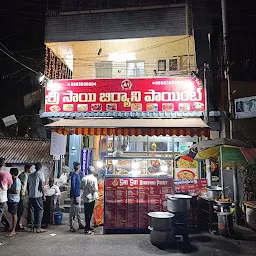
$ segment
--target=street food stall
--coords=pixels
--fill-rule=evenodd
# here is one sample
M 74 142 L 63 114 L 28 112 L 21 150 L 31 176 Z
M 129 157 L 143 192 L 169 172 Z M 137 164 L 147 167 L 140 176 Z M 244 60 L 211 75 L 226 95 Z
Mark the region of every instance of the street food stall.
M 205 110 L 206 99 L 201 81 L 191 77 L 172 77 L 168 78 L 100 79 L 88 80 L 55 80 L 48 83 L 46 89 L 46 112 L 41 116 L 60 119 L 50 124 L 46 125 L 52 132 L 69 136 L 81 136 L 81 147 L 74 147 L 69 143 L 73 155 L 75 150 L 83 152 L 90 148 L 92 162 L 97 168 L 98 172 L 105 181 L 105 194 L 104 207 L 105 211 L 104 226 L 105 232 L 147 230 L 149 224 L 148 211 L 161 211 L 165 209 L 165 195 L 176 191 L 196 192 L 207 185 L 205 179 L 201 179 L 201 166 L 195 161 L 190 161 L 180 155 L 181 153 L 200 141 L 209 137 L 209 126 L 200 118 Z M 82 163 L 83 170 L 86 174 L 86 169 Z M 84 159 L 82 154 L 79 160 Z M 88 138 L 89 143 L 85 142 Z
M 237 224 L 239 224 L 241 203 L 240 201 L 241 195 L 241 191 L 244 190 L 244 184 L 239 189 L 238 174 L 238 169 L 244 170 L 250 161 L 256 159 L 256 150 L 243 141 L 228 139 L 216 139 L 214 140 L 202 141 L 197 144 L 194 144 L 185 154 L 193 159 L 202 160 L 211 159 L 218 160 L 220 167 L 220 180 L 218 186 L 207 186 L 207 194 L 200 196 L 199 204 L 201 211 L 206 212 L 210 231 L 214 230 L 214 221 L 218 226 L 218 232 L 229 236 L 232 231 L 233 219 L 231 208 L 232 203 L 234 202 L 234 216 Z M 227 183 L 231 186 L 226 186 L 224 171 L 231 173 L 230 179 Z M 247 205 L 253 206 L 253 203 L 245 202 L 245 209 Z M 210 176 L 211 172 L 209 172 Z

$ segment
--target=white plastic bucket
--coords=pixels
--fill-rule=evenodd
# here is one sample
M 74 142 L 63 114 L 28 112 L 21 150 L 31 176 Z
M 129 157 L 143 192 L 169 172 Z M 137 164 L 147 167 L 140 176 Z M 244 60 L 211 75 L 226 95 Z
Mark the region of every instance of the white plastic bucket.
M 247 207 L 246 210 L 246 222 L 249 227 L 253 229 L 256 229 L 256 209 L 252 209 Z

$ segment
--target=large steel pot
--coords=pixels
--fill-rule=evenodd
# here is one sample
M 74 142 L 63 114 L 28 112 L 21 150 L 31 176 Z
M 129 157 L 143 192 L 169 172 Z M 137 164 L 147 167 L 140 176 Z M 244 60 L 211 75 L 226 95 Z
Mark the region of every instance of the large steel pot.
M 216 199 L 221 197 L 222 188 L 218 186 L 208 186 L 207 188 L 208 192 L 207 190 L 207 195 L 209 199 Z
M 174 214 L 167 212 L 149 212 L 148 215 L 150 218 L 150 226 L 153 230 L 162 231 L 169 231 L 174 229 L 175 222 L 174 221 Z
M 164 231 L 152 230 L 150 234 L 150 241 L 153 245 L 158 246 L 165 245 L 169 246 L 171 244 L 175 242 L 175 230 Z
M 167 208 L 169 212 L 174 212 L 172 213 L 181 212 L 186 212 L 190 211 L 190 201 L 192 198 L 191 196 L 187 195 L 177 194 L 173 194 L 175 195 L 166 195 L 167 199 Z

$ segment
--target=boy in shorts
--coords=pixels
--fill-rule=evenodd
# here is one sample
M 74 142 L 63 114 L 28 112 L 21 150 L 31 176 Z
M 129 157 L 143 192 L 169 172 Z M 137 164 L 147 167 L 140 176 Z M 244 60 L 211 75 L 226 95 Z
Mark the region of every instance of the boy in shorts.
M 19 172 L 17 168 L 11 168 L 10 171 L 11 176 L 12 174 L 13 183 L 8 191 L 8 210 L 12 215 L 12 229 L 8 235 L 6 236 L 10 237 L 16 234 L 15 231 L 17 223 L 17 216 L 18 206 L 20 199 L 21 182 L 20 181 L 18 177 Z

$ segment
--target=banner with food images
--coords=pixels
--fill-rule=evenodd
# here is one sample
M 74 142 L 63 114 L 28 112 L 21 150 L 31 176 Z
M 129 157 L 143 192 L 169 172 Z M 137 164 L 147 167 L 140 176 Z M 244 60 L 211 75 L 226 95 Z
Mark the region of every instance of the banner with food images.
M 190 113 L 201 112 L 205 110 L 205 92 L 201 80 L 193 77 L 171 77 L 167 78 L 151 78 L 111 79 L 70 80 L 53 80 L 49 81 L 46 87 L 46 93 L 45 102 L 46 112 L 170 112 L 186 112 Z
M 198 179 L 198 164 L 196 160 L 192 159 L 187 159 L 184 157 L 180 157 L 176 159 L 175 164 L 175 180 L 189 180 Z

